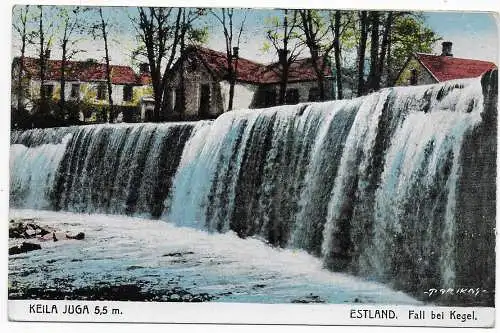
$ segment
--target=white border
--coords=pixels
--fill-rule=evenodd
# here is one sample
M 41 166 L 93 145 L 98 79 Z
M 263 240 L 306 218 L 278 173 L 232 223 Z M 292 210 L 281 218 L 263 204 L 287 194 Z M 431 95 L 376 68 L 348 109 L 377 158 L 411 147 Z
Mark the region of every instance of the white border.
M 405 305 L 322 304 L 296 304 L 284 305 L 280 304 L 232 303 L 175 303 L 90 301 L 10 300 L 8 304 L 9 319 L 17 321 L 51 321 L 74 322 L 118 322 L 141 323 L 189 323 L 212 324 L 297 325 L 365 325 L 455 327 L 493 327 L 495 319 L 495 308 L 409 306 Z M 66 312 L 65 308 L 75 309 L 70 314 Z M 106 314 L 101 312 L 106 306 Z M 381 317 L 381 313 L 386 313 L 385 317 Z
M 0 63 L 1 85 L 0 93 L 3 106 L 0 112 L 0 123 L 3 130 L 0 135 L 0 161 L 4 162 L 0 178 L 0 209 L 3 219 L 5 232 L 7 228 L 8 204 L 8 164 L 9 124 L 10 74 L 11 6 L 16 3 L 25 4 L 71 4 L 133 6 L 137 5 L 176 6 L 235 7 L 280 8 L 307 7 L 311 8 L 376 9 L 446 10 L 491 11 L 497 13 L 497 24 L 499 21 L 500 1 L 496 0 L 426 0 L 412 1 L 390 0 L 269 0 L 238 1 L 218 0 L 196 0 L 192 1 L 180 0 L 109 0 L 85 0 L 79 1 L 75 0 L 51 1 L 44 0 L 36 1 L 29 0 L 25 1 L 4 0 L 0 5 L 0 12 L 2 25 L 1 44 L 5 51 L 3 59 Z M 158 332 L 168 330 L 191 332 L 214 331 L 221 332 L 245 332 L 285 330 L 289 332 L 308 331 L 325 332 L 340 329 L 329 327 L 294 326 L 251 326 L 203 325 L 158 325 L 136 324 L 132 325 L 114 324 L 82 324 L 52 323 L 29 323 L 7 322 L 7 255 L 0 256 L 5 272 L 1 274 L 2 300 L 0 304 L 1 326 L 9 332 L 65 332 L 69 330 L 77 332 L 99 331 L 114 332 L 135 332 L 144 330 Z M 271 312 L 261 312 L 267 306 L 253 304 L 249 307 L 258 307 L 249 313 L 244 313 L 241 304 L 231 304 L 221 305 L 227 309 L 220 308 L 216 303 L 207 304 L 213 313 L 216 307 L 218 311 L 237 316 L 254 316 L 263 322 L 279 313 L 291 316 L 290 320 L 294 320 L 299 316 L 305 321 L 317 312 L 317 308 L 312 308 L 312 312 L 306 314 L 307 305 L 277 305 L 284 310 L 273 307 Z M 361 331 L 380 332 L 392 331 L 399 332 L 402 328 L 390 327 L 363 327 Z M 134 309 L 140 314 L 146 315 L 148 310 L 147 303 L 141 303 Z M 341 327 L 342 331 L 360 332 L 360 327 Z M 1 238 L 4 253 L 7 253 L 6 231 Z M 300 306 L 300 312 L 287 312 L 289 308 Z M 414 331 L 420 328 L 408 327 L 404 331 Z M 497 278 L 500 270 L 497 256 Z M 497 198 L 497 212 L 500 205 Z M 499 304 L 498 295 L 495 302 Z M 499 164 L 497 160 L 497 171 Z M 176 304 L 175 308 L 180 309 Z

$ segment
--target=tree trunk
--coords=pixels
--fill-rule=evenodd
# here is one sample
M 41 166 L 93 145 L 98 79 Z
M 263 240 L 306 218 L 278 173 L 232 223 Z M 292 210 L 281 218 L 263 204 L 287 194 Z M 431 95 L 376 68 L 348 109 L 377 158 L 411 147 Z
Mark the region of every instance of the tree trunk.
M 26 44 L 27 35 L 26 31 L 28 8 L 26 5 L 26 10 L 24 13 L 24 17 L 22 11 L 21 14 L 22 27 L 21 40 L 21 54 L 19 60 L 19 64 L 17 94 L 17 109 L 19 110 L 24 109 L 24 89 L 22 80 L 23 80 L 24 63 Z
M 386 58 L 389 59 L 387 55 L 389 50 L 389 37 L 391 32 L 393 19 L 393 13 L 389 12 L 386 19 L 382 41 L 380 57 L 379 58 L 379 63 L 378 68 L 380 77 L 378 78 L 379 82 L 382 82 L 382 78 L 384 70 L 384 66 Z M 387 73 L 385 81 L 386 84 L 391 81 L 388 81 L 388 73 Z
M 47 98 L 46 93 L 44 87 L 45 83 L 46 63 L 47 63 L 46 56 L 45 44 L 43 27 L 43 11 L 42 6 L 39 6 L 40 10 L 39 21 L 39 35 L 40 51 L 39 55 L 40 85 L 40 98 L 41 96 L 40 111 L 43 113 L 47 111 Z
M 24 109 L 24 89 L 22 79 L 23 81 L 24 62 L 25 54 L 26 36 L 24 35 L 23 34 L 21 50 L 21 55 L 19 61 L 18 81 L 17 104 L 17 109 L 19 110 Z
M 322 69 L 316 69 L 317 78 L 317 82 L 319 93 L 319 99 L 320 101 L 324 101 L 326 99 L 325 96 L 325 89 L 324 84 L 325 78 L 324 80 L 324 75 L 323 71 L 320 70 Z
M 106 26 L 103 16 L 102 12 L 102 8 L 99 8 L 99 11 L 101 19 L 101 26 L 104 43 L 105 51 L 106 78 L 108 95 L 109 109 L 109 122 L 114 122 L 115 118 L 113 101 L 112 96 L 112 91 L 111 72 L 109 55 L 107 35 Z
M 279 104 L 281 105 L 285 104 L 286 100 L 286 94 L 288 79 L 288 75 L 289 69 L 288 64 L 285 64 L 282 68 L 282 69 L 279 94 Z
M 341 15 L 341 11 L 337 10 L 335 13 L 335 21 L 334 34 L 335 32 L 334 41 L 334 52 L 336 72 L 337 94 L 337 99 L 343 99 L 342 73 L 341 55 L 340 36 Z
M 226 111 L 231 111 L 233 108 L 234 90 L 235 86 L 235 82 L 236 74 L 234 70 L 233 69 L 232 60 L 230 59 L 228 59 L 229 67 L 229 80 L 230 86 L 229 93 L 228 110 Z
M 65 40 L 62 44 L 62 55 L 60 73 L 60 99 L 59 104 L 60 110 L 60 114 L 63 118 L 64 120 L 65 112 L 65 90 L 66 80 L 65 75 L 67 58 L 67 50 L 66 43 Z
M 376 91 L 380 89 L 380 84 L 379 61 L 379 27 L 380 21 L 379 16 L 379 12 L 375 11 L 370 13 L 371 34 L 370 57 L 370 70 L 367 84 L 369 91 Z
M 179 111 L 181 115 L 180 114 L 181 119 L 183 119 L 185 115 L 186 104 L 185 75 L 185 68 L 184 64 L 186 59 L 184 59 L 185 53 L 185 35 L 186 31 L 185 22 L 185 14 L 183 14 L 183 26 L 180 39 L 180 55 L 181 59 L 180 64 L 180 85 L 181 99 L 180 97 L 181 105 Z
M 288 57 L 288 41 L 290 37 L 290 32 L 288 28 L 288 10 L 286 9 L 284 10 L 283 29 L 283 49 L 280 52 L 279 49 L 277 53 L 282 52 L 282 54 L 278 54 L 281 67 L 280 83 L 279 100 L 279 104 L 281 105 L 285 104 L 286 100 L 286 93 L 288 82 L 289 74 L 289 70 L 291 63 L 292 59 Z
M 358 76 L 357 95 L 360 96 L 364 95 L 365 91 L 364 83 L 364 67 L 366 47 L 368 30 L 368 25 L 367 12 L 362 10 L 360 17 L 360 42 L 358 50 Z

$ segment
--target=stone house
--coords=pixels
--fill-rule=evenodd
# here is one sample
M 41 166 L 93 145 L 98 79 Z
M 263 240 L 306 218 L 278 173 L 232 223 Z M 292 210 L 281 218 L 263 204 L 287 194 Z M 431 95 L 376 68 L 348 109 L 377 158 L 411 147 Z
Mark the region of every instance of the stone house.
M 230 88 L 226 54 L 221 52 L 202 47 L 196 46 L 187 49 L 184 56 L 173 66 L 173 78 L 167 90 L 168 101 L 165 109 L 166 117 L 184 112 L 184 118 L 193 119 L 214 118 L 228 110 L 229 92 Z M 239 57 L 236 61 L 236 81 L 233 102 L 233 109 L 247 109 L 268 107 L 277 105 L 280 81 L 279 64 L 275 63 L 266 65 Z M 290 68 L 286 94 L 286 105 L 318 100 L 317 78 L 310 58 L 296 60 Z M 325 65 L 325 99 L 333 99 L 333 80 L 330 67 Z M 185 92 L 184 105 L 181 97 L 182 85 Z
M 65 90 L 64 94 L 67 101 L 83 101 L 91 105 L 108 105 L 108 93 L 106 81 L 106 65 L 92 60 L 85 61 L 67 61 L 65 73 Z M 43 86 L 41 84 L 39 62 L 38 58 L 25 57 L 23 77 L 25 87 L 24 104 L 29 111 L 33 107 L 33 101 L 40 98 L 42 91 L 53 100 L 58 100 L 60 96 L 61 60 L 48 59 L 47 64 L 46 76 Z M 141 72 L 138 76 L 130 66 L 111 65 L 112 97 L 114 106 L 134 106 L 139 104 L 139 95 L 150 93 L 147 73 Z M 17 79 L 20 67 L 20 58 L 16 57 L 13 62 L 13 68 L 12 72 L 13 82 Z M 17 99 L 13 88 L 12 107 L 17 107 Z M 140 69 L 147 70 L 142 66 Z
M 452 42 L 443 42 L 441 55 L 428 54 L 424 53 L 416 53 L 410 56 L 405 65 L 398 75 L 395 86 L 412 85 L 432 84 L 445 81 L 457 79 L 472 78 L 480 76 L 489 70 L 496 68 L 495 64 L 491 62 L 469 59 L 465 59 L 453 57 L 452 50 Z

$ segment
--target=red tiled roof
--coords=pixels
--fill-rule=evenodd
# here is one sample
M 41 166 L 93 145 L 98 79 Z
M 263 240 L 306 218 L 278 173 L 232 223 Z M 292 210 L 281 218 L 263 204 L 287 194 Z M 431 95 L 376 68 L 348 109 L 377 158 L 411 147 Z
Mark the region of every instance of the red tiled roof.
M 150 85 L 152 81 L 150 72 L 149 73 L 144 72 L 139 74 L 137 80 L 139 84 L 144 85 Z
M 312 81 L 317 80 L 317 75 L 313 65 L 311 58 L 306 58 L 302 59 L 298 59 L 293 62 L 290 67 L 289 70 L 288 82 L 307 81 Z M 263 74 L 263 79 L 264 83 L 276 83 L 280 81 L 281 69 L 281 65 L 278 63 L 274 63 L 269 65 L 266 70 Z M 326 65 L 323 69 L 324 76 L 331 76 L 331 70 L 330 66 Z M 322 58 L 318 58 L 320 68 L 323 63 Z
M 261 84 L 278 83 L 280 80 L 280 66 L 277 62 L 267 66 L 244 58 L 239 58 L 237 66 L 237 80 L 245 82 Z M 215 75 L 221 78 L 227 77 L 227 57 L 225 52 L 221 52 L 206 48 L 197 46 L 198 47 L 192 47 L 190 51 L 195 53 L 202 61 L 209 70 Z M 289 82 L 317 80 L 316 74 L 310 58 L 297 60 L 291 65 L 289 75 Z M 330 70 L 329 66 L 325 66 L 325 75 L 330 75 Z
M 491 62 L 469 59 L 463 59 L 450 56 L 433 55 L 421 53 L 416 53 L 416 58 L 439 82 L 456 79 L 471 78 L 479 76 L 491 69 L 496 68 L 495 64 Z
M 197 46 L 198 47 L 193 47 L 188 51 L 196 54 L 196 55 L 213 74 L 224 79 L 228 74 L 227 69 L 227 57 L 225 52 L 221 52 L 206 48 Z M 254 82 L 256 83 L 260 81 L 260 74 L 265 68 L 265 66 L 244 58 L 239 58 L 237 66 L 237 80 L 248 82 Z
M 86 82 L 95 81 L 102 81 L 106 80 L 106 68 L 105 64 L 87 61 L 66 61 L 66 77 L 67 81 L 82 81 Z M 137 84 L 137 77 L 130 66 L 111 65 L 111 80 L 113 84 Z M 46 75 L 46 80 L 60 80 L 61 60 L 49 60 L 48 63 Z M 30 77 L 39 78 L 39 68 L 38 59 L 36 58 L 24 57 L 24 67 Z M 19 58 L 16 59 L 18 62 Z

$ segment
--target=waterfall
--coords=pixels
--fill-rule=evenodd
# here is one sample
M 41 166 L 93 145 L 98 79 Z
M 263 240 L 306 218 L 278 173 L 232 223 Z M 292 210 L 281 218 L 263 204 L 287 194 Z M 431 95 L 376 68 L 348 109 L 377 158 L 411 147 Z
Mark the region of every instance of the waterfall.
M 391 283 L 398 288 L 415 293 L 431 286 L 452 286 L 468 283 L 481 284 L 481 272 L 488 274 L 488 287 L 494 288 L 494 263 L 488 257 L 494 254 L 496 131 L 496 71 L 491 77 L 453 81 L 434 85 L 390 88 L 357 99 L 227 112 L 215 120 L 185 123 L 98 125 L 12 132 L 11 137 L 11 206 L 93 213 L 126 214 L 159 218 L 175 224 L 216 232 L 234 231 L 240 237 L 255 237 L 274 246 L 303 249 L 323 260 L 325 266 L 332 270 L 343 271 Z

